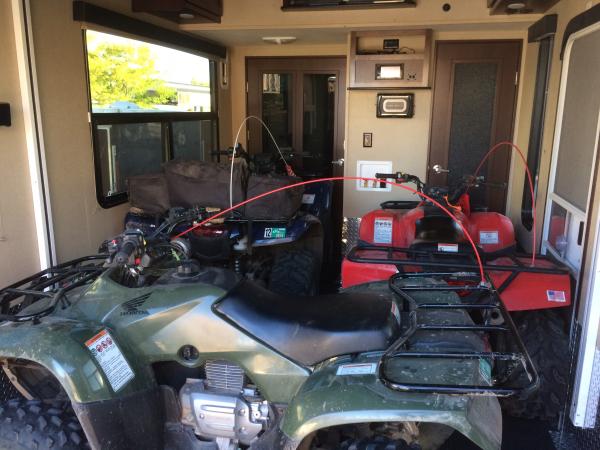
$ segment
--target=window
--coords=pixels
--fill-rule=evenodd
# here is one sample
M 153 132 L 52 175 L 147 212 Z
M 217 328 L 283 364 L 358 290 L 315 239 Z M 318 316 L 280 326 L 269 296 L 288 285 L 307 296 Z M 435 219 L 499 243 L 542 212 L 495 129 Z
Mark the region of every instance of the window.
M 218 128 L 215 89 L 214 62 L 206 58 L 182 51 L 142 41 L 86 29 L 85 35 L 96 180 L 97 197 L 100 205 L 106 208 L 127 201 L 127 179 L 131 176 L 160 171 L 162 163 L 174 158 L 198 160 L 211 159 L 211 152 L 217 148 Z

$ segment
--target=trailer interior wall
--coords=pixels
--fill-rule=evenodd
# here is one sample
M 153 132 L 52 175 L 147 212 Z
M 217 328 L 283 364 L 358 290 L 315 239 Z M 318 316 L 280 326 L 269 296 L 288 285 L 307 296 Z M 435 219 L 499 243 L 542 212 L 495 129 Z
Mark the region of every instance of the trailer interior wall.
M 407 119 L 376 119 L 376 98 L 378 91 L 352 90 L 348 92 L 347 144 L 345 171 L 346 176 L 355 176 L 357 168 L 357 161 L 362 160 L 393 161 L 393 171 L 400 171 L 418 175 L 422 180 L 426 179 L 429 148 L 433 94 L 432 89 L 398 89 L 393 92 L 411 92 L 415 94 L 415 110 L 414 117 Z M 402 189 L 392 188 L 391 192 L 376 193 L 365 191 L 357 191 L 354 183 L 345 183 L 344 194 L 344 215 L 348 217 L 360 217 L 383 201 L 396 199 L 405 200 L 417 200 L 416 196 Z M 460 40 L 514 39 L 526 39 L 527 25 L 523 25 L 523 30 L 507 30 L 495 29 L 486 31 L 483 27 L 477 30 L 461 31 L 434 31 L 433 37 L 434 41 Z M 517 110 L 531 109 L 532 97 L 532 90 L 525 89 L 518 99 Z M 373 132 L 373 148 L 362 148 L 362 137 L 364 132 Z M 530 56 L 524 47 L 521 57 L 522 65 L 529 65 Z
M 81 25 L 72 19 L 72 0 L 31 0 L 32 25 L 45 144 L 58 260 L 62 261 L 96 251 L 102 241 L 121 231 L 127 204 L 107 209 L 101 208 L 96 199 L 94 168 L 90 130 L 88 119 L 88 100 L 84 50 Z M 130 3 L 117 0 L 98 0 L 89 2 L 131 16 Z M 137 18 L 168 28 L 177 29 L 175 24 L 149 15 L 136 14 Z M 229 110 L 224 110 L 225 115 L 230 116 Z
M 335 11 L 312 11 L 282 12 L 280 0 L 228 0 L 224 5 L 224 13 L 221 24 L 206 24 L 184 25 L 183 28 L 223 42 L 229 46 L 231 81 L 231 107 L 232 113 L 230 146 L 239 126 L 246 114 L 245 58 L 255 56 L 349 55 L 348 31 L 355 29 L 416 28 L 434 28 L 434 40 L 525 39 L 528 25 L 539 19 L 542 15 L 490 16 L 484 2 L 454 1 L 450 12 L 443 12 L 444 1 L 419 2 L 418 8 Z M 347 91 L 345 175 L 352 176 L 356 174 L 357 160 L 375 160 L 392 161 L 394 170 L 402 170 L 425 177 L 429 145 L 432 93 L 431 89 L 405 90 L 415 93 L 415 115 L 412 119 L 394 120 L 376 118 L 376 91 Z M 410 198 L 410 194 L 395 189 L 390 193 L 357 192 L 353 183 L 346 183 L 344 193 L 344 216 L 359 217 L 384 200 Z M 261 43 L 261 36 L 290 35 L 299 38 L 294 44 L 277 46 Z M 519 99 L 519 111 L 523 104 L 524 116 L 531 116 L 532 90 L 525 89 Z M 524 47 L 522 60 L 533 68 L 527 72 L 535 74 L 535 51 L 529 52 Z M 362 132 L 373 132 L 373 147 L 365 150 L 362 146 Z
M 27 275 L 40 267 L 37 245 L 30 178 L 29 173 L 22 102 L 20 92 L 15 37 L 12 21 L 11 1 L 7 0 L 0 0 L 0 9 L 0 66 L 0 101 L 10 103 L 12 115 L 12 125 L 8 127 L 0 127 L 0 285 L 5 285 Z

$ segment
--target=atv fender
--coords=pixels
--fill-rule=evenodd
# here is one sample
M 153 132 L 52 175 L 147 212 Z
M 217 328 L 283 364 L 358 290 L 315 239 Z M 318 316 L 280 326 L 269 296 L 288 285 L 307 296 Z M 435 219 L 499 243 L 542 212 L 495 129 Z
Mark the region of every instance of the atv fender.
M 124 344 L 112 331 L 108 330 L 125 356 L 134 373 L 134 378 L 119 390 L 118 394 L 113 391 L 108 380 L 85 343 L 104 328 L 77 321 L 52 316 L 41 319 L 40 323 L 6 323 L 0 326 L 0 359 L 21 359 L 36 363 L 44 367 L 56 378 L 72 401 L 76 403 L 85 403 L 109 400 L 156 388 L 153 375 L 143 366 L 131 358 L 132 352 L 125 351 Z
M 351 360 L 347 357 L 332 359 L 318 367 L 306 381 L 290 404 L 281 423 L 281 432 L 285 435 L 286 449 L 296 449 L 305 437 L 319 429 L 340 425 L 359 423 L 386 422 L 429 422 L 447 425 L 461 433 L 484 450 L 499 450 L 501 446 L 502 426 L 501 410 L 497 398 L 485 396 L 458 396 L 401 392 L 394 391 L 384 386 L 380 381 L 376 373 L 357 375 L 338 375 L 338 369 L 345 364 L 370 363 L 376 367 L 382 354 L 370 354 Z

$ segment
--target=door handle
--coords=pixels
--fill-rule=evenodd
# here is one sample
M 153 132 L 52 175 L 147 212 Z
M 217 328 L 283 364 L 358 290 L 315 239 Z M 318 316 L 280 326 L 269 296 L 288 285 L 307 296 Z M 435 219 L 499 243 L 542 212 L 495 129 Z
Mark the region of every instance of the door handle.
M 445 173 L 449 173 L 451 171 L 449 170 L 444 168 L 439 164 L 437 164 L 432 167 L 432 170 L 437 174 Z
M 331 161 L 332 164 L 335 165 L 342 167 L 343 166 L 345 161 L 344 158 L 342 158 L 335 160 Z

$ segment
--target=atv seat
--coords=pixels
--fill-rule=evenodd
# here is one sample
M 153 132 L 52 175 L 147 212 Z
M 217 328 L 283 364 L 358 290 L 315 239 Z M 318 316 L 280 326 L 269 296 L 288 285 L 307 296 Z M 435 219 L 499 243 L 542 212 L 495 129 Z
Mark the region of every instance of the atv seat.
M 465 239 L 462 231 L 452 218 L 445 215 L 426 215 L 415 222 L 415 238 L 414 243 L 417 244 L 433 242 L 452 243 L 463 242 Z
M 297 297 L 283 296 L 267 290 L 247 280 L 239 282 L 222 300 L 215 304 L 215 311 L 242 330 L 290 359 L 303 365 L 310 366 L 329 358 L 340 355 L 386 349 L 399 334 L 400 325 L 392 312 L 392 295 L 347 293 L 312 297 Z

